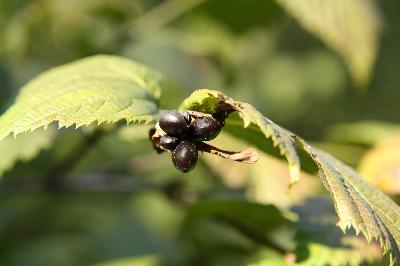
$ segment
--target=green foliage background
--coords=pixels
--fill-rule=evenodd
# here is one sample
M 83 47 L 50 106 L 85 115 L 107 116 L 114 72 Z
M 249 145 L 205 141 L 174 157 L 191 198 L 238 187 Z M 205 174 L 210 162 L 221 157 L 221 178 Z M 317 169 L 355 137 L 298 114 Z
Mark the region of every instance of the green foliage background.
M 156 155 L 146 140 L 148 126 L 121 126 L 117 128 L 105 127 L 99 132 L 93 127 L 84 127 L 78 130 L 63 129 L 54 137 L 54 131 L 37 131 L 31 141 L 38 138 L 37 146 L 27 145 L 28 135 L 22 135 L 17 147 L 28 150 L 13 169 L 6 172 L 0 184 L 0 265 L 288 265 L 296 257 L 298 265 L 358 265 L 362 263 L 376 265 L 381 262 L 379 248 L 346 239 L 335 225 L 338 221 L 326 194 L 312 176 L 304 177 L 291 194 L 284 188 L 288 179 L 280 164 L 266 156 L 261 167 L 238 166 L 231 162 L 221 162 L 214 166 L 209 155 L 204 155 L 196 170 L 187 175 L 180 175 L 172 166 L 168 155 Z M 167 78 L 161 102 L 161 108 L 176 108 L 194 90 L 200 88 L 217 88 L 233 98 L 253 104 L 260 112 L 299 135 L 304 137 L 353 166 L 357 166 L 361 157 L 367 149 L 397 127 L 400 93 L 397 87 L 400 77 L 396 72 L 399 56 L 400 20 L 397 11 L 400 6 L 395 0 L 380 2 L 375 8 L 380 15 L 382 32 L 376 36 L 380 45 L 374 46 L 377 59 L 367 83 L 359 82 L 336 47 L 295 19 L 280 1 L 245 0 L 173 1 L 108 0 L 88 1 L 45 0 L 41 1 L 7 0 L 0 2 L 0 109 L 5 110 L 12 102 L 19 89 L 32 78 L 47 69 L 83 57 L 100 53 L 114 54 L 133 59 L 160 71 Z M 241 149 L 247 145 L 222 134 L 217 145 L 231 149 Z M 11 168 L 6 146 L 0 165 Z M 357 123 L 365 120 L 380 121 L 358 130 Z M 235 174 L 229 174 L 228 169 L 237 167 Z M 49 140 L 54 138 L 55 143 L 50 147 Z M 273 184 L 278 178 L 284 181 Z

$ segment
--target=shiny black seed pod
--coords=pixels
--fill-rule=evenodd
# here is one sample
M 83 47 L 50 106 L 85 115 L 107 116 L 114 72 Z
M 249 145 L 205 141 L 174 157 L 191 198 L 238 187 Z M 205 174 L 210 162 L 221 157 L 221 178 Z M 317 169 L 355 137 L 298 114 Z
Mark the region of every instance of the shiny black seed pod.
M 161 137 L 159 143 L 163 148 L 170 150 L 174 150 L 179 143 L 180 141 L 180 139 L 176 137 L 170 136 L 166 134 L 162 136 Z
M 187 131 L 188 127 L 188 126 L 185 119 L 182 114 L 177 111 L 173 110 L 168 110 L 170 111 L 166 111 L 162 112 L 159 122 L 159 125 L 161 129 L 169 135 L 172 136 L 178 137 L 182 135 Z
M 196 119 L 192 124 L 190 133 L 193 138 L 200 140 L 208 141 L 213 139 L 220 133 L 222 126 L 221 122 L 216 119 L 212 117 L 204 116 L 206 117 L 201 117 Z
M 198 158 L 198 152 L 197 148 L 195 144 L 191 142 L 186 140 L 182 140 L 174 150 L 172 153 L 172 161 L 175 167 L 179 170 L 185 173 L 186 173 L 192 170 L 195 166 L 197 162 Z

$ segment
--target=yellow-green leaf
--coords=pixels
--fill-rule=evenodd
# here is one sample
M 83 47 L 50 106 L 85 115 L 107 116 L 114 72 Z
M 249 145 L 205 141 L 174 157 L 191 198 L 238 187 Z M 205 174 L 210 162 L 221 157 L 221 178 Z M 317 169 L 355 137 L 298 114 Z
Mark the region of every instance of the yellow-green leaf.
M 328 45 L 339 53 L 347 64 L 351 74 L 356 84 L 360 86 L 365 86 L 369 80 L 378 49 L 378 38 L 381 27 L 381 23 L 377 8 L 372 0 L 309 0 L 305 1 L 297 0 L 277 0 L 278 3 L 306 29 L 318 37 Z
M 390 258 L 393 265 L 400 265 L 400 208 L 387 196 L 375 187 L 368 183 L 353 170 L 330 155 L 310 145 L 300 137 L 280 127 L 265 117 L 249 104 L 236 101 L 217 91 L 207 90 L 197 90 L 189 98 L 185 100 L 180 108 L 214 113 L 229 108 L 238 112 L 246 127 L 256 126 L 247 130 L 263 133 L 267 144 L 268 138 L 272 139 L 273 143 L 289 162 L 293 182 L 298 179 L 300 171 L 300 154 L 307 153 L 319 170 L 318 174 L 327 190 L 331 193 L 339 219 L 337 224 L 344 232 L 352 226 L 358 233 L 362 233 L 368 241 L 375 239 L 380 242 L 385 251 L 390 252 Z M 242 139 L 251 143 L 252 140 L 243 135 Z
M 97 263 L 91 266 L 157 266 L 161 265 L 161 262 L 159 258 L 155 255 L 145 255 L 147 256 L 130 257 L 119 259 L 117 259 L 105 262 Z
M 158 113 L 158 102 L 160 95 L 160 77 L 158 73 L 130 60 L 114 56 L 100 55 L 87 58 L 49 70 L 30 82 L 22 88 L 15 102 L 0 118 L 0 141 L 10 134 L 16 135 L 22 132 L 31 131 L 40 127 L 46 127 L 57 120 L 59 127 L 68 127 L 74 124 L 78 127 L 92 123 L 115 122 L 124 119 L 128 122 L 135 121 L 141 121 L 148 122 L 154 119 L 154 115 Z
M 46 131 L 42 130 L 38 130 L 30 134 L 23 134 L 16 138 L 10 136 L 0 142 L 0 154 L 3 154 L 0 158 L 0 176 L 3 176 L 5 172 L 13 167 L 16 162 L 21 161 L 27 161 L 33 158 L 42 150 L 50 147 L 52 141 L 54 136 L 54 131 L 49 129 Z
M 396 195 L 400 194 L 400 134 L 398 134 L 378 143 L 375 147 L 367 152 L 363 157 L 358 167 L 359 171 L 367 180 L 381 189 L 385 192 L 392 195 Z

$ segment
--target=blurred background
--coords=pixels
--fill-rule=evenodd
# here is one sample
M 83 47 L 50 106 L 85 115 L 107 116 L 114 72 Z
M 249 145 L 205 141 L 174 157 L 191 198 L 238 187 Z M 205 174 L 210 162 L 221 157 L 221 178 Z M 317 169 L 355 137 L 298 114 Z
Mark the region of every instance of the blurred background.
M 120 55 L 143 63 L 161 72 L 165 78 L 161 107 L 174 110 L 193 90 L 200 88 L 218 89 L 237 100 L 250 103 L 272 120 L 301 136 L 359 170 L 363 176 L 397 200 L 400 192 L 400 121 L 399 114 L 400 22 L 398 1 L 343 0 L 275 1 L 252 0 L 38 0 L 1 0 L 0 6 L 0 108 L 2 112 L 14 101 L 19 89 L 32 78 L 49 68 L 87 56 L 102 53 Z M 92 128 L 38 131 L 0 142 L 0 172 L 3 176 L 0 185 L 0 265 L 67 265 L 139 265 L 304 265 L 379 265 L 382 260 L 379 248 L 351 235 L 344 237 L 335 226 L 337 219 L 330 201 L 318 178 L 305 174 L 300 182 L 288 191 L 288 172 L 286 164 L 261 153 L 260 162 L 253 166 L 243 165 L 202 154 L 196 170 L 184 176 L 173 168 L 168 155 L 157 155 L 147 140 L 148 126 L 122 126 L 117 129 L 105 128 L 100 132 Z M 214 143 L 219 147 L 239 150 L 248 146 L 223 132 Z

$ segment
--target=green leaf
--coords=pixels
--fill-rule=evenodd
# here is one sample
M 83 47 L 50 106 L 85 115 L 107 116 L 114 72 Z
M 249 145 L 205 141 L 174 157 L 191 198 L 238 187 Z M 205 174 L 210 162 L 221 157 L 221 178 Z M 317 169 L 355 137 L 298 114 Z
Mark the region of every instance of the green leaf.
M 331 194 L 334 199 L 336 210 L 340 218 L 338 225 L 344 232 L 352 226 L 353 226 L 357 233 L 362 232 L 369 242 L 374 239 L 379 240 L 384 248 L 391 251 L 397 264 L 400 262 L 400 254 L 398 245 L 400 240 L 400 209 L 391 199 L 375 187 L 368 183 L 357 174 L 354 170 L 340 162 L 330 155 L 322 151 L 307 145 L 303 140 L 299 140 L 304 144 L 303 147 L 312 155 L 320 170 L 319 175 L 322 180 L 324 185 Z
M 376 57 L 378 48 L 378 37 L 381 27 L 381 23 L 377 8 L 372 0 L 337 0 L 333 1 L 329 0 L 310 0 L 306 1 L 286 0 L 277 0 L 277 2 L 305 28 L 318 37 L 328 45 L 339 53 L 347 64 L 356 85 L 364 86 L 368 83 Z
M 234 245 L 247 250 L 255 250 L 256 246 L 260 245 L 268 247 L 278 247 L 282 250 L 287 250 L 288 240 L 284 234 L 277 233 L 282 231 L 289 232 L 288 228 L 291 224 L 291 213 L 284 213 L 276 207 L 272 205 L 264 205 L 243 200 L 237 199 L 211 199 L 194 204 L 188 209 L 184 220 L 182 232 L 186 239 L 190 239 L 197 244 L 203 243 L 206 246 Z M 213 237 L 209 238 L 211 232 Z M 279 238 L 275 236 L 279 235 Z
M 288 266 L 288 264 L 285 260 L 282 255 L 277 252 L 270 250 L 264 250 L 251 262 L 244 265 L 249 266 L 272 266 L 270 265 L 277 266 Z
M 74 124 L 78 127 L 92 123 L 116 122 L 125 118 L 128 123 L 132 121 L 148 122 L 153 120 L 158 111 L 158 100 L 160 96 L 160 76 L 155 72 L 130 60 L 114 56 L 100 55 L 91 57 L 49 70 L 30 82 L 22 88 L 15 102 L 0 118 L 0 141 L 10 134 L 16 135 L 22 132 L 35 130 L 40 127 L 46 127 L 51 123 L 57 120 L 59 127 L 68 127 Z
M 359 122 L 345 123 L 334 125 L 328 128 L 324 137 L 330 142 L 331 142 L 362 145 L 367 146 L 372 146 L 379 142 L 394 136 L 398 135 L 400 132 L 400 124 L 378 121 L 361 121 Z
M 313 198 L 298 206 L 293 207 L 291 210 L 295 212 L 299 218 L 295 225 L 297 230 L 296 238 L 297 246 L 295 251 L 296 257 L 296 265 L 303 266 L 311 265 L 316 266 L 324 266 L 328 265 L 337 266 L 358 266 L 365 262 L 376 263 L 382 261 L 381 250 L 377 243 L 369 244 L 359 236 L 355 236 L 352 231 L 349 235 L 343 235 L 339 229 L 335 225 L 336 218 L 334 206 L 325 198 Z
M 202 219 L 211 217 L 224 219 L 228 221 L 232 221 L 235 220 L 244 222 L 246 226 L 250 226 L 266 233 L 290 221 L 283 215 L 279 209 L 272 205 L 265 205 L 239 200 L 216 199 L 201 202 L 192 206 L 188 211 L 185 220 L 186 225 L 197 222 Z
M 373 148 L 364 154 L 358 166 L 358 171 L 371 183 L 378 187 L 387 194 L 394 195 L 400 194 L 400 183 L 398 182 L 400 169 L 400 135 L 398 132 L 397 135 L 386 139 L 380 142 Z
M 13 167 L 16 162 L 21 161 L 27 161 L 35 157 L 42 150 L 50 147 L 52 141 L 54 136 L 54 131 L 50 129 L 46 130 L 48 131 L 40 130 L 36 131 L 30 134 L 23 134 L 17 138 L 10 136 L 0 142 L 0 154 L 3 154 L 0 158 L 0 176 L 3 176 L 5 172 Z
M 375 187 L 368 183 L 353 170 L 330 155 L 310 145 L 300 137 L 278 126 L 266 118 L 249 104 L 236 101 L 217 91 L 203 89 L 196 91 L 189 98 L 185 100 L 180 108 L 213 113 L 228 109 L 236 111 L 242 119 L 245 127 L 254 126 L 249 130 L 261 132 L 268 138 L 272 138 L 274 144 L 286 158 L 289 162 L 293 182 L 298 179 L 300 171 L 300 163 L 299 154 L 304 153 L 308 154 L 318 168 L 318 174 L 327 190 L 331 193 L 339 219 L 338 225 L 344 232 L 352 226 L 358 233 L 362 232 L 368 241 L 375 239 L 379 240 L 385 251 L 389 251 L 391 262 L 396 265 L 400 265 L 400 252 L 398 246 L 400 242 L 400 208 L 387 196 Z M 244 140 L 248 140 L 245 135 Z
M 317 266 L 358 266 L 365 261 L 363 253 L 368 246 L 362 245 L 363 243 L 356 238 L 344 238 L 342 244 L 348 246 L 342 247 L 333 247 L 327 246 L 317 242 L 312 242 L 307 244 L 307 249 L 309 253 L 308 258 L 300 263 L 294 264 L 297 266 L 306 266 L 310 265 Z
M 146 255 L 148 256 L 134 257 L 124 258 L 96 264 L 92 265 L 93 266 L 157 266 L 161 265 L 160 259 L 155 255 Z

